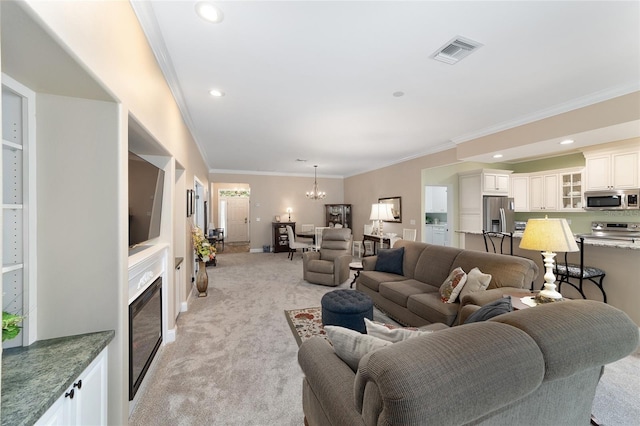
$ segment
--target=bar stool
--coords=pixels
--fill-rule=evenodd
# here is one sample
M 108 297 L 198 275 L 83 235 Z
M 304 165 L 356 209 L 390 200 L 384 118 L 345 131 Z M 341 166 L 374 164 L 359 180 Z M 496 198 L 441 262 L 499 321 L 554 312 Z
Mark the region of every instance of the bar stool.
M 603 280 L 606 274 L 604 270 L 594 267 L 584 265 L 584 238 L 580 237 L 576 242 L 578 243 L 580 256 L 580 264 L 575 264 L 569 263 L 567 259 L 567 253 L 564 254 L 564 263 L 557 261 L 554 270 L 558 285 L 559 292 L 562 284 L 565 283 L 571 286 L 579 292 L 583 299 L 587 299 L 583 289 L 583 285 L 584 281 L 589 281 L 596 285 L 600 290 L 603 296 L 603 302 L 606 303 L 607 299 L 606 294 L 603 288 Z M 577 283 L 571 282 L 571 279 L 577 280 Z

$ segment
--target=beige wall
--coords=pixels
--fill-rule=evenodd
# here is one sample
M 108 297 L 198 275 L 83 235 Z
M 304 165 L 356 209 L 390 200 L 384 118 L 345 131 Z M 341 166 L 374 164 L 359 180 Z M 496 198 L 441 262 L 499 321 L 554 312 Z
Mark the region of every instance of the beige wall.
M 317 178 L 319 189 L 327 193 L 326 199 L 316 201 L 307 199 L 305 193 L 311 190 L 313 183 L 313 177 L 261 175 L 247 174 L 232 174 L 212 173 L 209 178 L 214 184 L 212 193 L 216 194 L 218 189 L 223 187 L 234 188 L 239 184 L 248 185 L 251 191 L 250 214 L 250 231 L 251 249 L 255 251 L 262 250 L 263 245 L 273 245 L 272 236 L 272 223 L 276 215 L 280 215 L 282 221 L 288 220 L 288 216 L 286 211 L 287 207 L 292 207 L 291 220 L 298 224 L 305 223 L 325 226 L 324 204 L 339 204 L 344 202 L 344 184 L 342 178 Z M 211 219 L 217 220 L 217 215 Z M 213 204 L 218 204 L 214 199 Z

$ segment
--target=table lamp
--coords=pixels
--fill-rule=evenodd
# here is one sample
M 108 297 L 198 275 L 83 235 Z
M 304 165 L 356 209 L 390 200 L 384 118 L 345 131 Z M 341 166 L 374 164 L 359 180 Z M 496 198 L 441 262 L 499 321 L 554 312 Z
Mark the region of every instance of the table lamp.
M 383 237 L 383 230 L 382 221 L 387 220 L 393 220 L 394 218 L 392 211 L 392 205 L 385 203 L 377 203 L 372 205 L 370 217 L 370 220 L 374 221 L 378 221 L 378 235 Z
M 539 292 L 540 301 L 556 301 L 562 299 L 562 295 L 556 290 L 555 279 L 556 278 L 553 272 L 555 252 L 572 252 L 579 251 L 575 238 L 567 222 L 564 218 L 550 218 L 546 217 L 543 219 L 528 219 L 519 248 L 524 249 L 541 251 L 544 259 L 544 265 L 546 269 L 544 277 L 544 289 Z
M 288 221 L 291 222 L 291 216 L 292 208 L 290 207 L 289 206 L 286 210 L 286 211 L 288 214 Z

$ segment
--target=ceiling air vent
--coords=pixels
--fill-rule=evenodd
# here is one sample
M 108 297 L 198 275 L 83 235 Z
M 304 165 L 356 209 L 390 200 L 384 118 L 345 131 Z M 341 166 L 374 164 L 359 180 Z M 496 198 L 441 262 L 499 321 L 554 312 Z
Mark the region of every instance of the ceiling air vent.
M 483 45 L 472 40 L 461 37 L 456 37 L 434 53 L 431 57 L 436 60 L 450 64 L 454 64 L 471 53 Z

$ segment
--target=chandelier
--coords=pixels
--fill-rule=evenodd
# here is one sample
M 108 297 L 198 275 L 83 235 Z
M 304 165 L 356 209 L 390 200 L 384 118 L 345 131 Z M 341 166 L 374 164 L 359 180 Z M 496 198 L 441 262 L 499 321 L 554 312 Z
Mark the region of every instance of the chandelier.
M 310 199 L 315 200 L 323 199 L 327 196 L 325 192 L 319 191 L 317 181 L 317 165 L 314 165 L 314 183 L 312 191 L 308 192 L 306 192 L 306 197 Z

